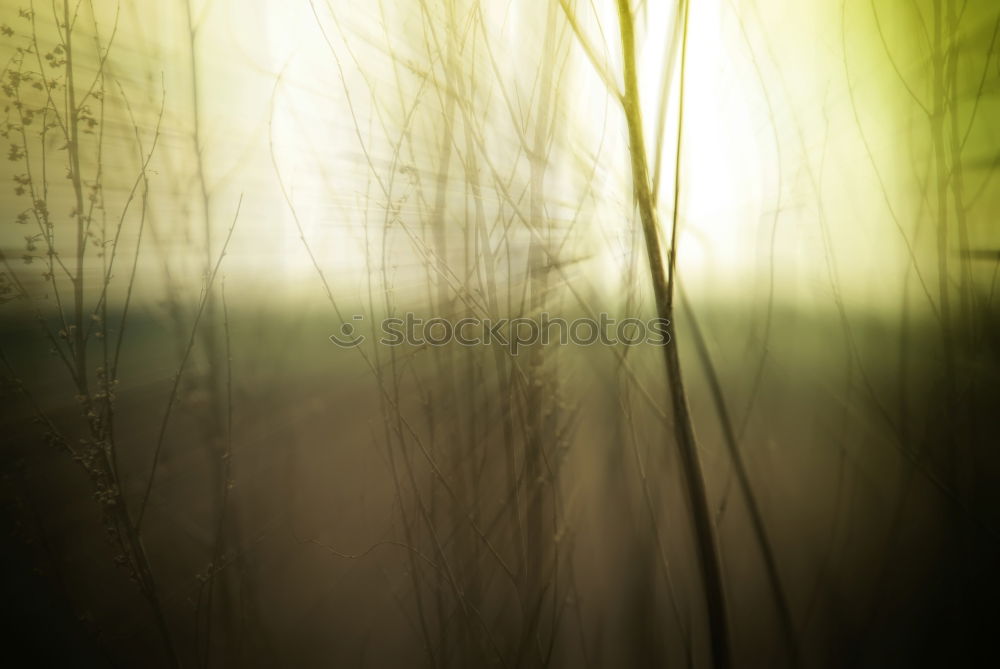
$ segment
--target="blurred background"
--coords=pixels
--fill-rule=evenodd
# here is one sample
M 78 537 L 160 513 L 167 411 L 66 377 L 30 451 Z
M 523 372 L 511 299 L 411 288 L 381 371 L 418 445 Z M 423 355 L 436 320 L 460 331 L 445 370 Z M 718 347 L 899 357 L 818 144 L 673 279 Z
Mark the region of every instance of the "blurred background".
M 1000 379 L 1000 319 L 994 298 L 1000 264 L 1000 124 L 1000 10 L 992 3 L 951 0 L 675 1 L 295 0 L 4 0 L 0 9 L 0 132 L 6 157 L 0 169 L 0 325 L 3 635 L 15 665 L 148 666 L 712 667 L 977 666 L 996 625 L 1000 461 L 995 415 Z M 410 312 L 424 318 L 655 317 L 658 313 L 636 193 L 650 191 L 659 238 L 675 266 L 670 333 L 684 378 L 664 374 L 662 346 L 532 344 L 515 353 L 503 345 L 382 346 L 378 322 Z M 717 551 L 729 663 L 711 632 L 705 561 L 695 538 L 707 527 Z M 688 405 L 705 495 L 700 508 L 676 435 L 675 399 Z M 347 323 L 367 340 L 352 349 L 331 342 Z M 628 52 L 635 56 L 637 92 L 628 94 Z M 643 142 L 629 141 L 628 110 Z

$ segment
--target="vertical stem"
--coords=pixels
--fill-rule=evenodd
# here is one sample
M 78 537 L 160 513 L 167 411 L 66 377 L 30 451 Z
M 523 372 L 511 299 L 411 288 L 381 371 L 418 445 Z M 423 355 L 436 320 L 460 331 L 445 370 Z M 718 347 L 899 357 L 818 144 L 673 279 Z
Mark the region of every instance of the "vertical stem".
M 190 65 L 193 125 L 193 139 L 195 154 L 195 165 L 200 195 L 200 205 L 203 211 L 204 221 L 205 265 L 210 268 L 213 259 L 211 245 L 211 227 L 209 223 L 210 211 L 210 197 L 204 172 L 203 157 L 203 144 L 200 125 L 201 119 L 200 84 L 198 74 L 197 37 L 198 29 L 196 25 L 191 5 L 191 0 L 187 0 L 184 5 L 188 27 L 188 41 Z
M 934 0 L 933 31 L 933 104 L 930 122 L 934 153 L 937 184 L 936 203 L 937 207 L 936 236 L 938 263 L 939 300 L 942 332 L 942 344 L 945 368 L 944 381 L 945 403 L 949 424 L 954 425 L 956 413 L 956 366 L 949 282 L 948 249 L 949 218 L 948 213 L 949 167 L 946 153 L 944 124 L 947 98 L 945 77 L 946 58 L 943 32 L 945 19 L 941 0 Z M 957 486 L 957 458 L 953 442 L 949 448 L 951 484 Z
M 680 177 L 680 166 L 689 7 L 684 1 L 681 60 L 678 131 L 669 274 L 665 265 L 657 215 L 650 186 L 648 164 L 644 141 L 636 62 L 634 27 L 629 0 L 617 0 L 621 35 L 625 92 L 621 100 L 628 125 L 634 194 L 640 215 L 658 318 L 672 322 Z M 715 667 L 728 667 L 732 663 L 721 562 L 689 408 L 687 403 L 675 334 L 673 343 L 663 347 L 666 376 L 671 390 L 671 403 L 675 432 L 695 537 L 697 559 L 704 585 L 711 647 Z
M 535 607 L 543 589 L 541 577 L 547 559 L 543 526 L 545 482 L 544 447 L 554 441 L 554 430 L 546 408 L 556 390 L 545 368 L 546 350 L 540 341 L 528 350 L 526 404 L 527 436 L 524 455 L 527 484 L 526 497 L 527 563 L 525 567 L 525 600 Z M 549 247 L 550 230 L 544 208 L 548 134 L 553 74 L 556 59 L 555 8 L 554 3 L 548 8 L 534 125 L 534 135 L 529 155 L 529 207 L 531 224 L 538 232 L 530 241 L 528 267 L 530 317 L 535 318 L 544 311 L 549 291 L 549 274 L 552 263 Z M 525 629 L 525 634 L 534 634 L 535 630 Z
M 960 322 L 964 327 L 970 324 L 972 304 L 972 282 L 970 257 L 964 251 L 971 248 L 968 229 L 964 191 L 964 175 L 962 157 L 962 138 L 959 126 L 959 107 L 960 94 L 958 66 L 960 54 L 959 19 L 956 0 L 948 0 L 947 15 L 946 19 L 949 32 L 947 67 L 944 78 L 946 87 L 941 92 L 943 97 L 948 92 L 941 105 L 949 107 L 950 127 L 950 151 L 951 163 L 949 173 L 954 212 L 959 245 L 963 252 L 960 261 L 959 299 L 960 303 Z
M 76 258 L 75 274 L 72 279 L 74 290 L 73 331 L 72 336 L 75 371 L 82 396 L 88 396 L 88 377 L 86 365 L 86 342 L 84 332 L 84 275 L 83 268 L 86 251 L 86 237 L 88 221 L 84 217 L 83 187 L 80 162 L 78 121 L 73 66 L 72 32 L 74 19 L 71 15 L 68 0 L 64 0 L 63 7 L 65 54 L 67 121 L 68 138 L 67 147 L 75 199 L 75 216 L 77 225 Z
M 223 371 L 219 364 L 222 348 L 217 321 L 217 312 L 214 300 L 209 299 L 205 305 L 205 315 L 200 345 L 204 347 L 205 381 L 209 394 L 208 414 L 204 426 L 205 446 L 211 469 L 213 506 L 218 514 L 221 526 L 227 503 L 226 485 L 227 465 L 223 463 L 225 448 L 222 444 L 229 438 L 225 425 L 228 401 L 223 402 Z M 197 182 L 197 205 L 202 215 L 204 253 L 203 264 L 205 276 L 211 274 L 214 258 L 212 234 L 213 230 L 212 206 L 214 197 L 209 185 L 205 167 L 205 140 L 202 127 L 203 105 L 201 86 L 199 50 L 200 24 L 204 19 L 199 20 L 195 13 L 194 0 L 184 0 L 188 33 L 188 50 L 190 71 L 192 136 Z M 232 610 L 234 599 L 234 584 L 229 574 L 220 574 L 218 598 L 226 625 L 224 642 L 229 643 L 234 635 Z M 241 540 L 239 523 L 234 518 L 224 534 L 220 533 L 218 539 L 222 544 L 216 549 L 224 554 L 229 545 L 238 545 Z M 202 16 L 208 10 L 206 5 L 202 10 Z

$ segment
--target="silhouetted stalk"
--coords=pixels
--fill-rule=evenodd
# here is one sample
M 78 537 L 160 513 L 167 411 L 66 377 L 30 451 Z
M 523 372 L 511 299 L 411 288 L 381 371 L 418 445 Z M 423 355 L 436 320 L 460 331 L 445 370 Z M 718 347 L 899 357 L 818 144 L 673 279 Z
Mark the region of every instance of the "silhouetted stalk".
M 157 473 L 161 453 L 172 412 L 177 400 L 180 383 L 196 341 L 199 325 L 210 297 L 215 278 L 218 272 L 235 229 L 243 199 L 241 194 L 233 220 L 214 266 L 208 277 L 191 329 L 190 335 L 176 374 L 175 374 L 154 447 L 151 466 L 134 524 L 136 530 L 140 529 L 143 521 Z
M 621 100 L 628 128 L 631 166 L 634 194 L 640 217 L 658 317 L 672 323 L 674 314 L 673 294 L 676 272 L 678 208 L 680 196 L 681 165 L 689 8 L 689 3 L 684 2 L 680 71 L 679 108 L 673 208 L 669 268 L 665 262 L 656 211 L 652 195 L 642 122 L 636 62 L 634 27 L 631 8 L 627 0 L 617 0 L 623 60 L 624 94 Z M 716 667 L 728 667 L 732 663 L 722 568 L 713 522 L 684 385 L 675 333 L 673 342 L 663 347 L 665 369 L 670 392 L 674 427 L 696 542 L 696 552 L 704 586 L 713 659 Z
M 224 451 L 221 456 L 222 466 L 222 489 L 218 520 L 213 543 L 213 549 L 206 585 L 207 603 L 205 607 L 205 622 L 204 657 L 201 663 L 206 667 L 211 665 L 212 614 L 215 579 L 216 574 L 222 571 L 222 564 L 225 553 L 224 533 L 226 528 L 226 519 L 230 494 L 233 484 L 231 479 L 232 463 L 232 427 L 233 405 L 231 338 L 225 290 L 225 281 L 223 277 L 220 291 L 221 295 L 226 366 L 226 429 Z M 195 619 L 197 628 L 198 616 L 196 611 Z
M 527 429 L 525 440 L 524 464 L 527 487 L 525 498 L 526 547 L 522 598 L 531 612 L 530 623 L 523 626 L 516 662 L 520 666 L 537 634 L 538 616 L 547 584 L 543 578 L 550 548 L 555 546 L 544 534 L 544 522 L 546 481 L 550 478 L 545 470 L 545 449 L 555 443 L 554 412 L 549 411 L 557 391 L 554 373 L 550 374 L 546 348 L 542 342 L 537 342 L 526 350 L 528 360 L 524 395 Z M 549 259 L 550 227 L 544 210 L 545 196 L 545 179 L 548 160 L 549 133 L 554 71 L 556 58 L 555 3 L 550 3 L 546 14 L 539 82 L 533 120 L 534 130 L 530 145 L 525 147 L 529 164 L 529 224 L 540 234 L 532 236 L 528 251 L 528 316 L 534 318 L 545 311 L 549 290 L 549 279 L 552 263 Z
M 204 444 L 208 457 L 214 511 L 222 516 L 226 502 L 224 490 L 225 483 L 224 442 L 228 439 L 225 428 L 226 403 L 223 399 L 223 373 L 219 366 L 220 348 L 215 304 L 210 298 L 204 307 L 205 313 L 200 333 L 201 345 L 204 349 L 205 385 L 208 392 L 208 413 L 203 424 Z M 213 197 L 206 172 L 206 144 L 203 132 L 203 111 L 201 61 L 199 57 L 199 41 L 201 26 L 193 11 L 194 0 L 182 0 L 187 35 L 188 61 L 191 103 L 191 135 L 195 181 L 197 189 L 196 203 L 201 215 L 203 255 L 202 270 L 207 276 L 211 271 L 215 255 L 213 249 Z M 230 623 L 231 581 L 223 578 L 220 596 L 224 619 Z M 234 524 L 226 535 L 221 535 L 219 541 L 240 545 L 239 526 Z M 209 0 L 201 10 L 204 17 L 211 5 Z
M 959 248 L 963 250 L 971 249 L 968 226 L 968 213 L 966 208 L 963 157 L 963 137 L 959 127 L 959 111 L 960 87 L 958 66 L 961 57 L 960 24 L 956 0 L 949 0 L 945 19 L 950 38 L 946 55 L 945 88 L 935 94 L 945 97 L 944 103 L 948 106 L 949 126 L 948 131 L 950 166 L 948 183 L 951 191 Z M 959 258 L 959 300 L 961 311 L 960 325 L 971 332 L 973 286 L 970 257 L 964 253 Z
M 456 53 L 458 45 L 454 3 L 448 3 L 444 53 L 436 54 L 442 61 L 443 95 L 439 95 L 443 106 L 437 158 L 438 162 L 429 225 L 432 234 L 435 269 L 428 268 L 431 274 L 429 284 L 435 292 L 429 303 L 437 315 L 455 317 L 455 300 L 451 294 L 451 287 L 446 279 L 449 259 L 447 209 L 448 184 L 453 152 L 455 113 L 454 81 L 462 76 Z M 438 368 L 438 382 L 428 388 L 428 413 L 434 415 L 433 406 L 454 407 L 461 395 L 454 386 L 454 364 L 451 346 L 434 349 L 435 362 Z M 446 665 L 451 652 L 452 640 L 443 589 L 437 588 L 434 593 L 438 628 L 438 653 Z M 445 423 L 443 442 L 446 448 L 465 443 L 456 433 L 454 422 Z M 430 419 L 431 443 L 435 457 L 439 456 L 437 445 L 439 428 L 434 421 Z M 437 516 L 437 498 L 432 481 L 429 504 L 431 519 Z M 459 635 L 466 649 L 472 644 L 467 637 L 473 631 L 463 625 Z M 480 584 L 472 584 L 473 597 L 477 597 L 481 589 Z M 428 59 L 433 58 L 435 54 L 428 53 Z M 452 509 L 452 515 L 462 510 Z M 453 521 L 458 525 L 461 521 L 457 518 Z M 475 555 L 474 547 L 468 554 Z M 429 53 L 432 45 L 426 44 Z M 475 545 L 474 539 L 467 543 Z
M 956 355 L 949 278 L 949 224 L 948 195 L 950 175 L 945 143 L 946 81 L 945 24 L 941 0 L 933 0 L 933 20 L 932 88 L 934 97 L 930 119 L 936 175 L 936 204 L 937 208 L 936 235 L 938 266 L 938 292 L 941 320 L 942 354 L 944 358 L 944 394 L 947 418 L 950 425 L 954 425 L 958 410 L 956 392 Z M 950 460 L 949 485 L 957 492 L 957 453 L 952 434 L 942 436 L 951 443 L 948 450 Z
M 746 503 L 752 531 L 760 546 L 768 583 L 774 596 L 779 621 L 785 642 L 796 666 L 801 663 L 797 635 L 789 604 L 781 580 L 778 564 L 765 526 L 762 512 L 755 496 L 725 401 L 723 390 L 702 333 L 683 289 L 677 287 L 691 327 L 691 337 L 707 378 L 710 392 L 718 414 L 725 444 L 731 459 L 740 491 Z

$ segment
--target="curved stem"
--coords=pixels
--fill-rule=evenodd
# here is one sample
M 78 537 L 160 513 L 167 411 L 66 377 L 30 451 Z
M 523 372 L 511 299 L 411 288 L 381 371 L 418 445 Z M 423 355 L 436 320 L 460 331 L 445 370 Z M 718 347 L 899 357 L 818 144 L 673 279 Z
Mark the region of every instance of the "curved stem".
M 688 28 L 688 4 L 684 1 L 681 55 L 678 129 L 675 163 L 674 205 L 671 226 L 671 245 L 668 268 L 664 260 L 658 221 L 649 179 L 649 170 L 644 141 L 636 64 L 634 26 L 628 0 L 617 0 L 622 44 L 625 92 L 622 101 L 628 127 L 634 195 L 639 210 L 658 317 L 668 322 L 673 320 L 673 294 L 675 269 L 683 121 L 685 72 Z M 666 376 L 671 390 L 671 405 L 674 421 L 674 427 L 694 533 L 698 563 L 704 586 L 712 654 L 715 667 L 730 667 L 731 653 L 721 560 L 716 540 L 706 488 L 684 386 L 676 336 L 672 343 L 663 347 Z

